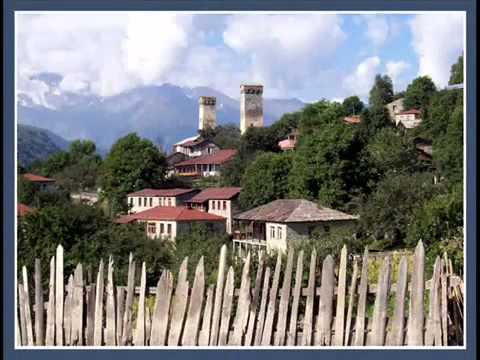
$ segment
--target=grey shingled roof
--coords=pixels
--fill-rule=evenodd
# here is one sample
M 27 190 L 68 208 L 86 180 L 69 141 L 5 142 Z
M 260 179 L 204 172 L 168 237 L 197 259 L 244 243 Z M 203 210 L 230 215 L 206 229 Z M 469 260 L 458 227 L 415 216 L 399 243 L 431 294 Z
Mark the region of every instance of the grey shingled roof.
M 234 217 L 235 219 L 240 220 L 270 221 L 273 222 L 312 222 L 327 221 L 350 220 L 355 220 L 359 218 L 358 216 L 350 215 L 339 211 L 324 207 L 319 207 L 313 202 L 302 199 L 283 199 L 279 200 L 276 200 L 267 204 L 260 206 L 239 214 Z

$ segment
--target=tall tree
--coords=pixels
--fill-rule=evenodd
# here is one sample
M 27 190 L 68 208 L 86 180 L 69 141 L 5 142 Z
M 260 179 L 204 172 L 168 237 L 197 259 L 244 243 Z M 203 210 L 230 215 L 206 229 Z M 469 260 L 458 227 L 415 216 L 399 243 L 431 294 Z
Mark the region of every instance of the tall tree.
M 345 98 L 342 104 L 347 115 L 360 115 L 364 108 L 365 107 L 363 102 L 362 102 L 358 96 L 352 96 Z
M 428 106 L 433 95 L 436 91 L 436 87 L 435 85 L 429 76 L 421 76 L 423 77 L 418 77 L 412 81 L 412 83 L 408 85 L 405 93 L 404 102 L 404 107 L 407 109 L 424 109 Z
M 456 63 L 452 65 L 450 73 L 450 76 L 448 84 L 450 85 L 463 83 L 464 79 L 463 78 L 463 70 L 464 66 L 463 65 L 464 59 L 463 55 L 464 54 L 460 55 Z
M 163 183 L 165 178 L 166 162 L 165 156 L 149 140 L 140 138 L 137 134 L 131 133 L 120 139 L 113 145 L 103 164 L 101 182 L 100 182 L 103 194 L 110 202 L 112 213 L 113 216 L 119 212 L 126 211 L 128 207 L 126 197 L 129 192 L 136 191 L 146 188 L 154 188 L 158 187 Z
M 387 75 L 383 75 L 377 74 L 375 77 L 374 84 L 369 94 L 369 104 L 372 108 L 372 106 L 384 106 L 392 101 L 394 96 L 393 85 L 391 78 Z

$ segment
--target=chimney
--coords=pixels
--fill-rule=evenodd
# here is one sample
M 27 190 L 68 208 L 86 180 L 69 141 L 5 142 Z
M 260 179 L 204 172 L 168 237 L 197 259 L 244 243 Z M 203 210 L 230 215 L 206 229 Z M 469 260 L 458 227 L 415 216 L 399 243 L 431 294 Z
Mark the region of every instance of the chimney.
M 199 101 L 199 130 L 205 130 L 208 128 L 212 129 L 216 127 L 216 98 L 207 96 L 200 96 Z
M 242 134 L 250 127 L 263 127 L 264 123 L 263 116 L 263 85 L 248 85 L 242 84 L 240 87 L 240 129 Z

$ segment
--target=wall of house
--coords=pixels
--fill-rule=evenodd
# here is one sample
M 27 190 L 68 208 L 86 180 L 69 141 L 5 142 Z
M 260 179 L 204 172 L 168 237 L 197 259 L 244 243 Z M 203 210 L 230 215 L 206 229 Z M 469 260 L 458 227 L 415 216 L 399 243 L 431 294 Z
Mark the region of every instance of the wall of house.
M 203 224 L 207 226 L 208 227 L 210 231 L 215 232 L 220 234 L 224 234 L 226 231 L 226 225 L 225 221 L 197 221 L 193 222 L 183 221 L 177 223 L 177 234 L 190 232 L 193 225 L 194 224 Z
M 395 120 L 397 126 L 400 122 L 404 125 L 404 126 L 408 128 L 412 128 L 417 126 L 421 123 L 422 119 L 417 115 L 413 114 L 406 114 L 402 115 L 396 115 Z
M 232 231 L 232 204 L 230 200 L 208 200 L 208 212 L 217 215 L 221 216 L 226 218 L 226 232 L 231 235 Z
M 175 221 L 156 221 L 150 220 L 141 222 L 145 224 L 145 229 L 148 236 L 153 239 L 156 238 L 161 238 L 170 239 L 174 241 L 177 235 L 178 231 L 178 223 Z M 155 232 L 149 231 L 149 224 L 155 224 Z M 170 227 L 170 233 L 169 230 L 169 225 Z
M 287 250 L 287 225 L 280 223 L 274 223 L 268 222 L 265 223 L 266 229 L 266 238 L 267 252 L 270 252 L 272 250 L 284 252 Z
M 160 206 L 173 207 L 177 206 L 181 206 L 188 197 L 185 196 L 181 197 L 128 197 L 128 204 L 132 205 L 129 212 L 131 213 L 135 213 L 147 210 L 154 207 Z
M 400 98 L 386 105 L 388 111 L 391 119 L 393 121 L 395 121 L 395 115 L 403 111 L 404 111 L 403 100 L 405 99 L 401 98 Z

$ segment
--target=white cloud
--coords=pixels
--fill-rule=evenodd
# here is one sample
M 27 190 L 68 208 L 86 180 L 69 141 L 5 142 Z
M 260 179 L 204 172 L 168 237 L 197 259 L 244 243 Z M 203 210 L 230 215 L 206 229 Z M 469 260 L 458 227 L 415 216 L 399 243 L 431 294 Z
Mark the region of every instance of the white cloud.
M 367 25 L 366 34 L 367 38 L 372 42 L 374 46 L 380 46 L 384 44 L 390 35 L 390 26 L 388 21 L 385 15 L 363 15 L 362 17 Z
M 455 62 L 464 49 L 464 33 L 465 15 L 461 12 L 436 12 L 432 13 L 417 15 L 410 23 L 410 27 L 412 34 L 412 44 L 419 58 L 418 76 L 429 75 L 437 85 L 443 87 L 448 83 L 451 65 Z
M 385 66 L 386 66 L 386 71 L 387 75 L 391 78 L 394 86 L 394 90 L 397 92 L 403 90 L 405 86 L 405 80 L 403 76 L 406 70 L 410 69 L 410 64 L 402 60 L 397 61 L 388 61 Z
M 364 99 L 368 94 L 373 84 L 375 75 L 379 72 L 381 62 L 379 56 L 373 56 L 365 59 L 360 63 L 358 65 L 353 73 L 345 77 L 343 81 L 343 85 L 345 89 L 349 92 L 349 96 L 352 95 L 356 95 Z

